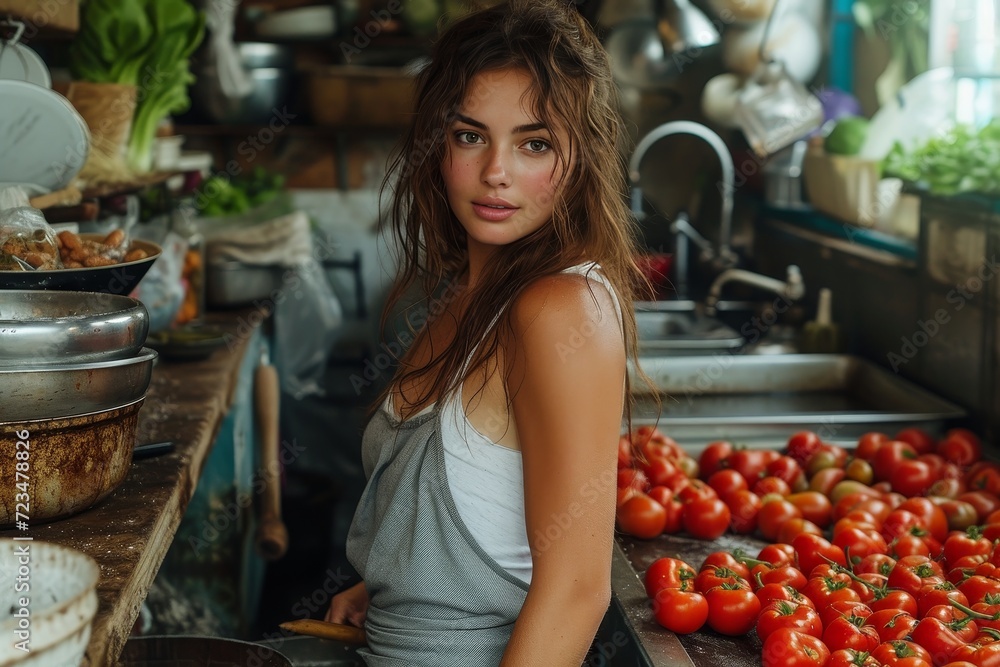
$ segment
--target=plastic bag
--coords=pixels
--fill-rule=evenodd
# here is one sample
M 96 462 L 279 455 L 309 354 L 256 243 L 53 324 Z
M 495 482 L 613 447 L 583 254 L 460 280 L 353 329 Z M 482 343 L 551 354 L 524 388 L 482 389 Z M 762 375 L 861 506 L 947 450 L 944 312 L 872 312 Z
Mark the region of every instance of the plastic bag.
M 62 268 L 58 242 L 55 232 L 47 223 L 42 212 L 32 207 L 22 206 L 0 211 L 0 270 L 28 270 L 13 258 L 19 258 L 35 269 L 46 270 Z
M 188 247 L 187 241 L 175 233 L 166 231 L 164 226 L 159 226 L 155 223 L 150 223 L 140 228 L 142 237 L 159 244 L 162 249 L 161 255 L 153 263 L 146 275 L 133 293 L 145 306 L 149 314 L 149 333 L 156 333 L 170 328 L 183 302 L 185 291 L 181 278 L 184 260 Z

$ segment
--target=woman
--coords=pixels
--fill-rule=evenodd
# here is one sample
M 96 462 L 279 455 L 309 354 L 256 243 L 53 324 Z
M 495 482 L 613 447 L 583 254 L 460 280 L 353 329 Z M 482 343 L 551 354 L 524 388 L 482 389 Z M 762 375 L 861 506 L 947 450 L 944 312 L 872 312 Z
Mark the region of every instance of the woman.
M 516 0 L 460 19 L 442 35 L 420 80 L 415 120 L 396 161 L 392 221 L 403 256 L 401 276 L 390 298 L 390 309 L 408 287 L 421 284 L 432 305 L 364 434 L 363 455 L 368 482 L 348 537 L 348 557 L 365 581 L 333 598 L 326 620 L 365 625 L 369 645 L 363 654 L 369 665 L 580 666 L 608 607 L 616 492 L 616 453 L 628 383 L 625 357 L 635 352 L 635 323 L 629 305 L 641 280 L 635 266 L 632 223 L 624 203 L 624 168 L 617 146 L 621 135 L 607 53 L 571 4 L 545 0 Z

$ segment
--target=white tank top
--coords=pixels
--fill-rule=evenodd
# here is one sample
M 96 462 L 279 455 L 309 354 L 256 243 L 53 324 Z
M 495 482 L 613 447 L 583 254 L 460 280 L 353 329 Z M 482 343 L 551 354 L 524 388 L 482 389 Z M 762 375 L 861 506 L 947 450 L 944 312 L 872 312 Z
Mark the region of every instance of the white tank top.
M 472 535 L 487 554 L 506 570 L 529 584 L 532 572 L 532 563 L 526 530 L 524 506 L 524 490 L 521 451 L 495 443 L 477 430 L 467 419 L 461 399 L 462 392 L 460 387 L 442 401 L 440 414 L 446 469 L 449 487 L 460 516 Z M 619 323 L 623 314 L 615 291 L 593 262 L 568 268 L 562 272 L 585 275 L 603 285 L 611 293 Z M 384 407 L 392 417 L 396 417 L 391 392 Z M 431 404 L 418 414 L 433 410 Z

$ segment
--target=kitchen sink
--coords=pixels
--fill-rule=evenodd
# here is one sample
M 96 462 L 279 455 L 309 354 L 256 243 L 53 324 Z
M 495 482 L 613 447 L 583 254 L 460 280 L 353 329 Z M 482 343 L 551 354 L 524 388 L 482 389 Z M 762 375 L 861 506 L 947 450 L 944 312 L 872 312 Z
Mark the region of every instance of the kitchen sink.
M 964 409 L 860 357 L 838 354 L 795 354 L 767 356 L 728 354 L 693 356 L 640 356 L 638 363 L 656 387 L 655 395 L 631 368 L 634 407 L 632 413 L 632 425 L 657 423 L 656 397 L 662 402 L 658 426 L 686 448 L 696 451 L 712 440 L 724 439 L 761 447 L 783 446 L 793 432 L 805 429 L 816 431 L 825 441 L 854 444 L 859 436 L 872 429 L 892 434 L 907 426 L 918 426 L 936 434 L 967 415 Z
M 697 354 L 710 354 L 714 352 L 734 352 L 744 345 L 744 339 L 740 334 L 725 324 L 693 308 L 687 310 L 645 309 L 640 304 L 636 304 L 635 314 L 640 354 L 669 354 L 674 355 Z M 674 304 L 683 302 L 664 302 Z M 657 305 L 661 302 L 649 302 Z

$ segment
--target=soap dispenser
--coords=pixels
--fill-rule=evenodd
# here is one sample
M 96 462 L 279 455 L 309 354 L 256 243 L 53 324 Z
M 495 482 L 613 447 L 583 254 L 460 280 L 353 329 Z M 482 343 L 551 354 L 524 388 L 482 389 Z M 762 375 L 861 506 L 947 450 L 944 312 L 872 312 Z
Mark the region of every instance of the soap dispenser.
M 801 350 L 804 353 L 832 353 L 841 352 L 843 348 L 843 342 L 839 327 L 832 320 L 832 291 L 827 288 L 822 288 L 819 293 L 819 298 L 816 319 L 808 322 L 803 326 Z

